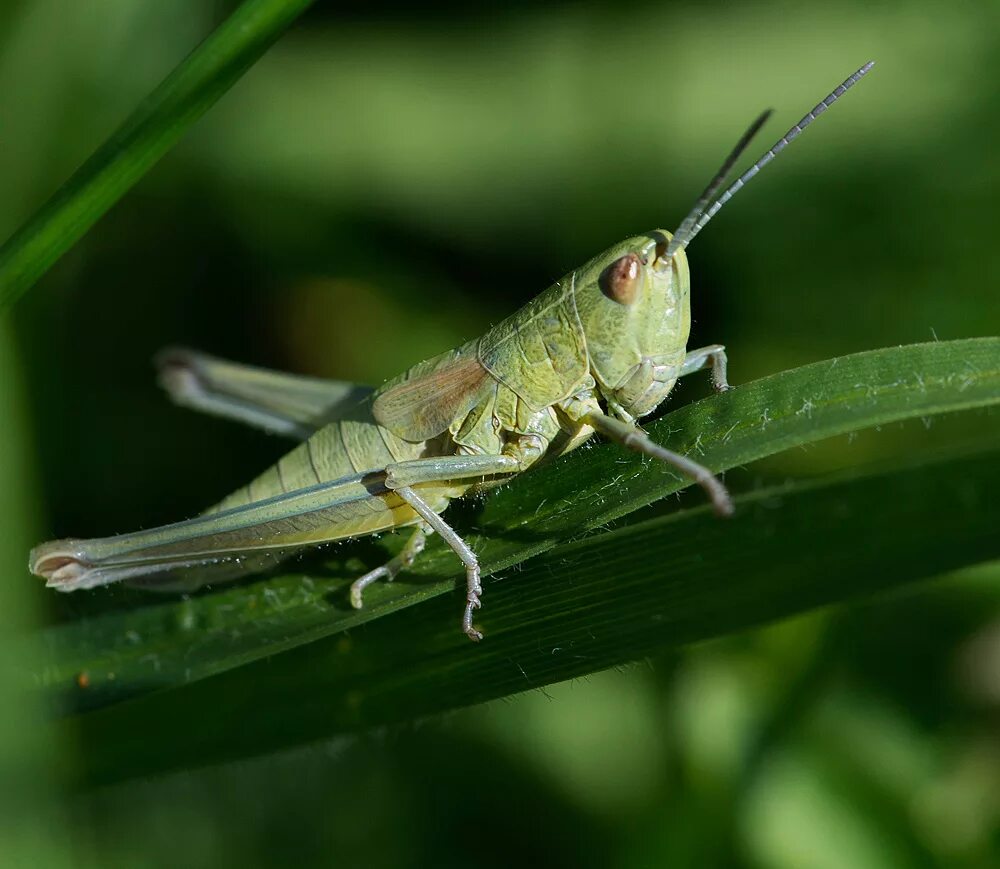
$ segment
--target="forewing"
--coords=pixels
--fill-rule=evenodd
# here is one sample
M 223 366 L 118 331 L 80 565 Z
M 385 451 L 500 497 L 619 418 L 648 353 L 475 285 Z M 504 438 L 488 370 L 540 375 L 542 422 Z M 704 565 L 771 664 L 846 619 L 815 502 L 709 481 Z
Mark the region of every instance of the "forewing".
M 489 374 L 473 354 L 462 354 L 451 359 L 435 360 L 410 370 L 406 379 L 395 383 L 376 395 L 372 409 L 375 420 L 385 428 L 407 441 L 416 442 L 424 441 L 448 430 L 452 423 L 461 420 L 480 400 L 493 382 Z

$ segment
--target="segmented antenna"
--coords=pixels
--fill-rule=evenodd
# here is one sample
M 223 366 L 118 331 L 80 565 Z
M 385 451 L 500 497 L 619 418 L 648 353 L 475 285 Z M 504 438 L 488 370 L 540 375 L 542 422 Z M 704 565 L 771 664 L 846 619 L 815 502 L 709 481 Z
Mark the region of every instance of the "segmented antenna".
M 739 154 L 769 114 L 765 112 L 746 133 L 690 213 L 681 224 L 669 243 L 663 258 L 667 260 L 679 249 L 686 247 L 723 206 L 751 179 L 806 128 L 811 123 L 866 74 L 874 66 L 874 61 L 869 61 L 847 79 L 786 132 L 768 151 L 726 189 L 712 205 L 705 210 L 705 204 L 724 182 L 725 178 Z
M 664 259 L 668 261 L 676 250 L 683 244 L 683 240 L 692 229 L 698 219 L 726 181 L 734 165 L 756 134 L 773 113 L 772 108 L 763 112 L 751 125 L 735 146 L 692 209 L 675 232 L 664 254 Z

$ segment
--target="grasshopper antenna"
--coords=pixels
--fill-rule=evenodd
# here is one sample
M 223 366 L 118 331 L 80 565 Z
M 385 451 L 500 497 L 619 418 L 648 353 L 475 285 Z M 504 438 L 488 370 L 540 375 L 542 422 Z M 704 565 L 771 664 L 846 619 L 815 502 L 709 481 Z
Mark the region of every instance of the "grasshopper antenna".
M 693 207 L 673 235 L 664 256 L 664 261 L 669 261 L 675 251 L 684 244 L 683 240 L 690 234 L 698 220 L 727 180 L 734 165 L 755 136 L 773 113 L 773 109 L 767 109 L 756 119 L 742 136 Z
M 771 148 L 725 190 L 712 205 L 706 208 L 707 204 L 724 183 L 733 165 L 754 135 L 770 115 L 770 110 L 762 114 L 748 129 L 691 211 L 681 224 L 669 243 L 662 259 L 667 262 L 678 250 L 686 247 L 714 216 L 739 190 L 792 141 L 872 68 L 874 61 L 869 61 L 836 88 L 784 134 Z

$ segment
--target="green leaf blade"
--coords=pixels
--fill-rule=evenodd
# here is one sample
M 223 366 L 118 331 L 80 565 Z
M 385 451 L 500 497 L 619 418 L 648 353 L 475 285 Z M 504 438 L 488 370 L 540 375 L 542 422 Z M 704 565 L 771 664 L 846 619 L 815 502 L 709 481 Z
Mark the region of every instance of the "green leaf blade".
M 364 611 L 351 610 L 346 598 L 347 585 L 364 567 L 354 554 L 367 546 L 365 568 L 386 557 L 380 545 L 356 544 L 338 549 L 339 560 L 326 571 L 293 572 L 185 600 L 140 599 L 148 604 L 49 628 L 44 637 L 48 651 L 37 675 L 38 683 L 67 710 L 92 709 L 146 693 L 194 682 L 348 629 L 453 592 L 462 572 L 453 554 L 436 541 L 409 572 L 392 584 L 372 587 Z M 650 426 L 653 437 L 699 459 L 718 472 L 794 446 L 891 421 L 1000 403 L 1000 339 L 975 339 L 874 351 L 820 363 L 775 375 L 677 410 Z M 458 526 L 480 556 L 486 575 L 518 565 L 589 529 L 595 529 L 686 486 L 672 471 L 603 443 L 536 470 L 488 498 L 466 526 Z M 492 635 L 496 598 L 487 584 L 488 604 L 482 624 Z M 88 673 L 89 689 L 80 691 L 74 680 L 82 672 Z M 460 637 L 454 613 L 443 626 Z
M 72 774 L 81 782 L 92 784 L 253 755 L 367 727 L 403 721 L 593 672 L 679 645 L 754 626 L 807 609 L 891 589 L 964 566 L 1000 558 L 1000 505 L 992 494 L 1000 483 L 1000 453 L 992 450 L 869 476 L 848 475 L 770 490 L 739 498 L 737 516 L 722 523 L 702 509 L 657 518 L 558 547 L 489 588 L 489 639 L 474 648 L 455 626 L 456 593 L 410 608 L 341 636 L 334 636 L 173 691 L 162 692 L 69 720 L 62 725 L 84 749 Z M 164 732 L 163 721 L 171 721 L 170 733 L 151 747 L 142 734 Z
M 314 0 L 247 0 L 191 53 L 135 110 L 123 124 L 0 250 L 0 310 L 15 301 L 181 138 L 194 122 L 216 102 Z

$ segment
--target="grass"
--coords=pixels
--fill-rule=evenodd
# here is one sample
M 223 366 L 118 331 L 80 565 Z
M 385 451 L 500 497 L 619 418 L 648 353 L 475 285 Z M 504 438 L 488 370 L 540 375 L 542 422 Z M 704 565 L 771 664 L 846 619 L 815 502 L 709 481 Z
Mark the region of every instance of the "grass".
M 411 574 L 371 590 L 362 613 L 347 606 L 346 584 L 396 545 L 369 541 L 339 548 L 324 563 L 296 564 L 293 571 L 179 600 L 112 590 L 92 594 L 80 618 L 45 628 L 34 683 L 42 699 L 63 717 L 49 726 L 84 748 L 67 762 L 77 783 L 99 783 L 258 754 L 340 733 L 403 721 L 577 676 L 814 607 L 871 594 L 1000 557 L 996 492 L 999 465 L 993 444 L 873 471 L 793 483 L 739 497 L 737 517 L 722 523 L 698 507 L 609 527 L 685 486 L 671 471 L 603 443 L 531 474 L 460 513 L 460 528 L 481 556 L 487 577 L 484 643 L 473 647 L 456 628 L 462 602 L 456 560 L 436 540 Z M 722 471 L 836 435 L 893 422 L 994 406 L 1000 399 L 1000 339 L 990 338 L 893 348 L 834 359 L 775 375 L 675 411 L 650 426 L 653 437 Z M 166 153 L 309 5 L 312 0 L 246 0 L 155 91 L 0 251 L 0 310 L 18 298 Z
M 195 121 L 217 101 L 270 46 L 298 16 L 312 4 L 313 0 L 246 0 L 151 93 L 122 125 L 0 250 L 0 311 L 18 298 L 183 136 Z
M 996 504 L 988 495 L 997 482 L 996 447 L 871 474 L 802 482 L 743 496 L 734 520 L 718 521 L 700 507 L 606 531 L 606 525 L 685 486 L 670 470 L 603 443 L 531 473 L 469 510 L 460 527 L 481 556 L 488 577 L 502 572 L 502 582 L 488 582 L 481 622 L 488 637 L 475 647 L 457 629 L 461 600 L 458 561 L 436 541 L 409 575 L 373 590 L 364 612 L 348 607 L 345 587 L 361 568 L 386 556 L 375 542 L 342 547 L 326 564 L 170 602 L 137 594 L 123 596 L 106 612 L 48 628 L 37 682 L 86 746 L 79 780 L 100 781 L 266 751 L 347 730 L 404 720 L 598 670 L 687 642 L 1000 557 Z M 651 435 L 721 471 L 833 435 L 930 414 L 989 407 L 1000 401 L 1000 339 L 975 339 L 878 350 L 823 362 L 775 375 L 680 409 L 651 425 Z M 171 737 L 151 754 L 140 736 L 160 718 L 172 720 Z

